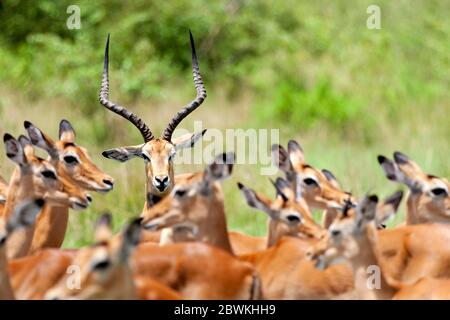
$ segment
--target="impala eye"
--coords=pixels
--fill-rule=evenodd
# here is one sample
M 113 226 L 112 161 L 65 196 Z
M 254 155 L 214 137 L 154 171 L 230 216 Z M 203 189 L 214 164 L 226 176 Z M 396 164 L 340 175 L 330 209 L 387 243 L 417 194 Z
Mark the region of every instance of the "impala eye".
M 46 178 L 49 179 L 57 180 L 57 178 L 54 172 L 50 170 L 45 170 L 40 173 Z
M 437 187 L 438 188 L 435 188 L 431 189 L 431 193 L 435 196 L 447 196 L 447 194 L 448 194 L 446 189 Z
M 69 155 L 64 157 L 64 161 L 68 164 L 74 165 L 72 164 L 77 164 L 79 163 L 78 159 L 74 156 L 71 156 Z
M 317 181 L 311 178 L 305 178 L 303 181 L 306 185 L 311 186 L 318 186 L 318 183 L 316 182 Z
M 93 269 L 99 271 L 107 269 L 111 264 L 112 263 L 108 260 L 105 260 L 101 261 L 97 262 L 99 263 L 94 264 Z
M 187 190 L 179 189 L 175 191 L 175 196 L 180 198 L 186 195 L 187 194 Z
M 288 215 L 287 218 L 288 221 L 294 223 L 299 223 L 301 220 L 299 216 L 295 215 Z
M 143 153 L 141 154 L 143 159 L 146 161 L 150 162 L 151 161 L 150 158 L 145 154 Z

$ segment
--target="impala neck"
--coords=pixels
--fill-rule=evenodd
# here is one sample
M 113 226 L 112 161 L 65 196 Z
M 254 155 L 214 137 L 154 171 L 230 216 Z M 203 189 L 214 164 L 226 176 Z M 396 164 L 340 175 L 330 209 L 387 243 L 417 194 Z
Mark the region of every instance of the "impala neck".
M 11 179 L 3 215 L 6 221 L 8 221 L 13 213 L 16 205 L 21 202 L 29 198 L 31 193 L 34 189 L 32 176 L 27 174 L 21 174 L 20 169 L 16 168 L 13 173 Z M 34 223 L 33 225 L 24 229 L 18 230 L 8 237 L 7 244 L 7 257 L 10 259 L 22 257 L 28 253 L 32 240 L 34 232 Z
M 322 226 L 326 229 L 328 229 L 337 216 L 338 215 L 338 211 L 335 209 L 325 209 L 322 215 Z
M 411 225 L 420 223 L 424 223 L 427 221 L 419 221 L 421 220 L 419 215 L 417 211 L 418 205 L 418 203 L 420 200 L 421 195 L 419 193 L 417 194 L 410 192 L 410 194 L 407 200 L 407 204 L 406 223 L 407 225 Z
M 296 237 L 297 235 L 296 233 L 291 231 L 288 226 L 283 223 L 274 221 L 273 219 L 269 219 L 268 226 L 267 247 L 267 248 L 271 248 L 272 247 L 284 236 L 291 236 Z
M 11 285 L 9 272 L 8 267 L 8 262 L 6 254 L 6 249 L 4 244 L 0 248 L 0 300 L 11 300 L 15 299 L 14 293 Z
M 225 212 L 223 195 L 220 186 L 216 183 L 212 191 L 214 193 L 211 197 L 206 213 L 198 224 L 199 230 L 198 238 L 203 242 L 213 245 L 233 254 L 231 245 L 228 234 L 227 224 Z
M 367 226 L 367 232 L 363 235 L 357 238 L 359 252 L 355 257 L 350 260 L 354 272 L 355 280 L 355 288 L 360 299 L 370 299 L 381 300 L 392 299 L 395 292 L 393 288 L 389 286 L 383 274 L 382 268 L 377 258 L 375 250 L 377 250 L 376 245 L 378 243 L 376 226 L 372 223 Z
M 69 215 L 69 207 L 56 207 L 45 205 L 44 206 L 41 212 L 38 216 L 35 226 L 35 230 L 31 246 L 29 253 L 33 253 L 44 248 L 59 248 L 62 246 L 65 236 L 67 228 Z

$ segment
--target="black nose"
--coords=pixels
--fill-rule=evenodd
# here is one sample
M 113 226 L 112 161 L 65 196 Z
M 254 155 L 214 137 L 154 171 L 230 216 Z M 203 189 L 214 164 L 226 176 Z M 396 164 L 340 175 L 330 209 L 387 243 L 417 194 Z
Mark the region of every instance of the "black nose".
M 155 177 L 155 180 L 160 184 L 165 184 L 167 183 L 169 178 L 167 177 L 169 176 L 164 176 L 166 177 Z
M 107 184 L 105 185 L 113 186 L 113 182 L 109 180 L 105 179 L 103 179 L 103 183 Z

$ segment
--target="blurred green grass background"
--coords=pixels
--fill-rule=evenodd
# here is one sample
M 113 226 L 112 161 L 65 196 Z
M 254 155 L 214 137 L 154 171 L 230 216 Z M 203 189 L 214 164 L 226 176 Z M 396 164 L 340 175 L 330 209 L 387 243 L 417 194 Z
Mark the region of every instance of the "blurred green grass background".
M 238 1 L 202 1 L 198 0 L 158 1 L 38 1 L 4 0 L 0 4 L 0 131 L 18 135 L 23 132 L 22 122 L 27 119 L 56 138 L 59 120 L 66 117 L 75 127 L 79 144 L 86 147 L 97 164 L 116 179 L 115 189 L 107 195 L 95 195 L 92 207 L 83 212 L 71 212 L 69 231 L 64 246 L 70 247 L 88 244 L 92 236 L 92 223 L 102 210 L 110 210 L 115 216 L 115 227 L 119 228 L 124 221 L 140 213 L 144 200 L 144 165 L 139 159 L 123 164 L 105 159 L 100 154 L 105 148 L 142 143 L 139 134 L 131 124 L 104 109 L 97 100 L 101 76 L 104 44 L 107 34 L 111 33 L 110 65 L 111 97 L 142 117 L 158 134 L 178 109 L 194 97 L 190 66 L 190 58 L 187 29 L 191 29 L 196 39 L 201 70 L 208 93 L 207 101 L 181 124 L 180 128 L 193 129 L 193 120 L 201 120 L 205 128 L 280 128 L 280 141 L 284 146 L 290 138 L 297 139 L 304 148 L 308 162 L 317 167 L 330 169 L 338 178 L 344 188 L 360 196 L 368 191 L 385 196 L 401 187 L 386 180 L 375 159 L 378 154 L 390 155 L 397 149 L 411 156 L 428 172 L 440 176 L 449 177 L 449 100 L 450 5 L 448 1 L 375 1 L 381 9 L 381 30 L 368 30 L 366 8 L 374 1 Z M 223 182 L 230 228 L 257 235 L 265 233 L 266 216 L 248 208 L 236 188 L 236 182 L 240 181 L 270 196 L 274 193 L 267 177 L 260 176 L 258 165 L 237 165 L 231 179 Z M 69 30 L 66 25 L 68 5 L 79 5 L 81 12 L 81 30 Z M 0 174 L 8 179 L 14 166 L 1 152 L 0 157 Z M 176 173 L 201 170 L 203 166 L 178 165 Z M 393 224 L 403 219 L 401 214 Z

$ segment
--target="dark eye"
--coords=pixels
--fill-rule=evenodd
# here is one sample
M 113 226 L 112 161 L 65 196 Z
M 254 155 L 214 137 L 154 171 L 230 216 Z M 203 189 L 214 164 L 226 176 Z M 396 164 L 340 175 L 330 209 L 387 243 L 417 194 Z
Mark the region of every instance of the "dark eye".
M 187 191 L 185 190 L 180 189 L 175 191 L 175 195 L 178 197 L 184 197 L 182 196 L 186 195 Z
M 440 187 L 431 189 L 431 193 L 435 196 L 447 196 L 447 190 L 443 188 L 438 188 Z
M 306 178 L 302 181 L 307 185 L 309 186 L 313 186 L 316 185 L 317 187 L 317 183 L 314 179 L 310 178 Z
M 76 157 L 72 156 L 66 156 L 65 155 L 64 160 L 67 164 L 75 164 L 79 163 L 78 159 Z
M 142 158 L 146 161 L 150 161 L 148 162 L 152 161 L 150 159 L 146 154 L 142 153 Z
M 299 219 L 301 218 L 295 215 L 288 215 L 287 218 L 288 221 L 291 222 L 299 223 L 301 220 Z
M 49 170 L 44 170 L 46 171 L 42 171 L 41 174 L 46 178 L 56 180 L 57 178 L 54 172 Z
M 110 265 L 111 264 L 109 260 L 104 260 L 99 262 L 94 265 L 93 270 L 95 270 L 99 271 L 107 269 Z

